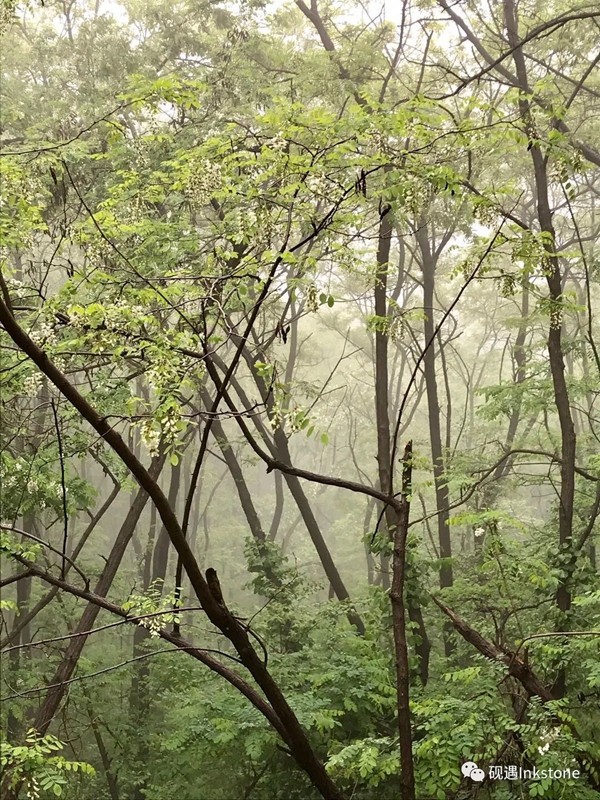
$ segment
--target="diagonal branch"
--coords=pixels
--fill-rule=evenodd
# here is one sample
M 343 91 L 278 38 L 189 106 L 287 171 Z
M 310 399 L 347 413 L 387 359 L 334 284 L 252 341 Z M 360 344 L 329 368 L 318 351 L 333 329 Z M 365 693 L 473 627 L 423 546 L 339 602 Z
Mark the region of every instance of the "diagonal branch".
M 187 652 L 190 656 L 201 662 L 211 670 L 225 679 L 239 691 L 264 715 L 285 741 L 287 740 L 286 733 L 279 719 L 269 704 L 260 694 L 238 675 L 202 649 L 195 647 L 181 637 L 165 629 L 160 629 L 159 634 L 160 638 Z M 13 558 L 26 567 L 32 575 L 36 576 L 58 589 L 85 600 L 119 617 L 124 621 L 133 624 L 138 624 L 139 617 L 131 615 L 120 606 L 97 594 L 87 589 L 81 589 L 60 578 L 54 576 L 40 568 L 34 563 L 15 554 Z M 158 613 L 164 614 L 165 610 Z

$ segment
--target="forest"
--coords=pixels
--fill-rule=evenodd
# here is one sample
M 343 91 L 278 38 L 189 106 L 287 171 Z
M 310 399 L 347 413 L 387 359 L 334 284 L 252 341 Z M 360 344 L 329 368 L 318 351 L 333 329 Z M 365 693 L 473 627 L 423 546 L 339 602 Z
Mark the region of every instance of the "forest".
M 1 0 L 0 163 L 0 796 L 6 800 L 600 800 L 600 6 L 591 0 Z

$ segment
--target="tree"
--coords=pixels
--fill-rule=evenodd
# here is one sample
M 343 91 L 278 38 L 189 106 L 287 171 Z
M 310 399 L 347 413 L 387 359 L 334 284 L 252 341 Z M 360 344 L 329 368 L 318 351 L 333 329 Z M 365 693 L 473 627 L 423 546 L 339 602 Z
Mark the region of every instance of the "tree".
M 596 345 L 598 137 L 589 119 L 599 101 L 593 33 L 599 15 L 592 9 L 435 4 L 376 9 L 298 2 L 278 7 L 126 4 L 120 9 L 78 1 L 67 6 L 18 8 L 6 46 L 3 90 L 0 320 L 2 351 L 2 649 L 8 663 L 2 697 L 7 797 L 42 788 L 71 797 L 182 798 L 210 787 L 217 797 L 474 797 L 479 787 L 461 776 L 460 764 L 579 768 L 580 781 L 522 783 L 529 796 L 592 798 L 597 791 L 598 579 L 595 546 L 600 505 L 595 399 L 600 367 Z M 78 763 L 96 767 L 79 783 L 63 780 L 71 769 L 46 751 L 57 734 Z M 488 778 L 486 792 L 500 800 L 506 787 Z

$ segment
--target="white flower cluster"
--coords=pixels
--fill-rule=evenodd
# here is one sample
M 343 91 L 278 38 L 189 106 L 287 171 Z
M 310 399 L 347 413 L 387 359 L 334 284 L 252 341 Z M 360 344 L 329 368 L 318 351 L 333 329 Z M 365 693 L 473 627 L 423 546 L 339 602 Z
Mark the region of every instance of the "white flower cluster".
M 248 169 L 247 175 L 250 181 L 254 183 L 258 183 L 258 181 L 263 179 L 264 175 L 263 171 L 256 166 L 253 166 Z
M 10 472 L 3 468 L 0 471 L 1 483 L 4 489 L 8 489 L 17 484 L 17 478 L 14 474 L 22 471 L 23 467 L 23 463 L 20 461 L 15 461 L 11 467 Z
M 257 244 L 264 244 L 269 247 L 274 231 L 274 221 L 270 210 L 265 207 L 259 207 L 256 213 L 256 225 L 255 240 Z
M 96 337 L 92 343 L 92 349 L 99 354 L 108 352 L 117 347 L 120 343 L 119 335 L 115 333 L 107 331 L 96 331 Z
M 108 305 L 103 308 L 102 326 L 109 331 L 113 331 L 127 326 L 130 330 L 134 324 L 138 326 L 143 322 L 147 322 L 147 309 L 141 305 L 129 305 L 126 300 L 120 298 L 112 305 Z M 71 325 L 76 327 L 83 328 L 89 323 L 86 315 L 86 311 L 79 306 L 75 305 L 71 305 L 67 308 Z M 105 344 L 116 344 L 118 340 L 108 338 Z
M 368 130 L 367 129 L 367 134 L 371 140 L 372 143 L 375 150 L 384 153 L 389 151 L 387 140 L 379 129 L 374 126 L 370 126 Z
M 135 160 L 136 166 L 140 169 L 147 167 L 149 163 L 148 148 L 146 142 L 138 137 L 136 137 L 131 140 L 131 144 L 135 154 Z
M 267 146 L 271 149 L 278 152 L 284 151 L 287 145 L 287 140 L 283 136 L 282 132 L 278 131 L 276 135 L 271 139 L 267 141 Z
M 144 202 L 141 196 L 138 194 L 134 196 L 119 210 L 118 217 L 124 224 L 132 224 L 137 223 L 143 220 L 145 211 Z
M 191 164 L 185 193 L 191 204 L 199 207 L 207 204 L 210 200 L 213 194 L 221 188 L 222 184 L 222 175 L 220 165 L 212 162 L 207 159 L 203 159 Z
M 85 246 L 85 254 L 91 266 L 101 268 L 105 266 L 110 256 L 114 254 L 114 252 L 110 244 L 102 240 L 89 242 Z
M 322 198 L 329 198 L 331 191 L 331 186 L 326 176 L 322 173 L 313 173 L 306 178 L 306 186 L 311 193 L 316 196 Z
M 38 782 L 33 776 L 28 779 L 27 784 L 27 790 L 26 795 L 29 800 L 39 800 L 40 794 L 40 788 Z
M 37 397 L 42 381 L 42 376 L 40 372 L 36 372 L 26 377 L 23 383 L 23 394 L 28 397 L 34 398 Z
M 71 305 L 67 309 L 67 311 L 71 325 L 78 327 L 83 326 L 85 318 L 83 311 L 75 306 Z
M 291 432 L 296 432 L 302 429 L 303 424 L 306 418 L 303 411 L 300 407 L 296 407 L 288 411 L 285 415 L 290 427 Z
M 317 295 L 317 289 L 315 284 L 311 283 L 307 288 L 306 293 L 306 304 L 309 311 L 314 312 L 318 311 L 319 305 Z
M 149 420 L 144 422 L 141 428 L 141 439 L 151 455 L 156 455 L 159 450 L 160 440 L 161 436 L 160 431 L 153 427 L 152 422 Z
M 8 279 L 7 283 L 12 297 L 18 299 L 23 299 L 27 293 L 27 289 L 24 285 L 22 281 L 17 279 Z
M 483 225 L 488 226 L 492 226 L 495 222 L 497 220 L 498 214 L 497 210 L 491 205 L 480 203 L 473 206 L 473 217 Z
M 55 331 L 52 325 L 48 321 L 43 321 L 38 328 L 30 333 L 30 337 L 37 345 L 46 345 L 51 344 L 55 341 L 56 337 Z
M 401 342 L 404 338 L 406 333 L 406 323 L 403 315 L 400 313 L 395 315 L 390 319 L 388 329 L 388 336 L 393 343 Z
M 427 186 L 422 183 L 413 181 L 408 184 L 404 193 L 404 204 L 406 208 L 416 215 L 420 212 L 424 205 L 428 202 L 429 196 L 429 190 Z
M 563 316 L 563 311 L 562 307 L 554 304 L 550 311 L 550 328 L 554 330 L 560 330 L 562 324 Z
M 158 638 L 160 630 L 162 626 L 162 620 L 161 616 L 154 616 L 145 618 L 139 621 L 139 625 L 149 630 L 151 638 Z
M 243 237 L 246 241 L 250 241 L 254 239 L 257 231 L 257 217 L 255 213 L 252 209 L 248 209 L 240 218 L 239 221 L 240 229 Z
M 164 436 L 167 441 L 172 441 L 176 438 L 178 431 L 178 417 L 171 411 L 159 419 L 160 426 Z
M 561 732 L 561 727 L 555 727 L 550 729 L 546 729 L 540 738 L 540 745 L 538 748 L 538 752 L 542 755 L 549 751 L 550 747 L 556 739 L 560 736 Z
M 280 427 L 283 421 L 283 413 L 281 405 L 278 399 L 273 404 L 269 420 L 271 427 L 273 431 Z

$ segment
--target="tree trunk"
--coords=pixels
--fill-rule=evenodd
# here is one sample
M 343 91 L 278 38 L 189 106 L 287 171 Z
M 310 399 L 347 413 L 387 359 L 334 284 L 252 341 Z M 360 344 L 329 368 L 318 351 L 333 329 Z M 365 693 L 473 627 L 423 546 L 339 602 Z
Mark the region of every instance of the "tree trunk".
M 211 431 L 221 451 L 235 485 L 243 512 L 245 516 L 259 555 L 261 559 L 265 577 L 276 586 L 280 584 L 269 562 L 268 551 L 266 544 L 266 536 L 241 467 L 222 425 L 217 418 L 213 418 Z M 202 395 L 206 406 L 210 408 L 210 400 L 207 395 Z
M 324 572 L 338 599 L 342 601 L 351 599 L 333 559 L 308 499 L 297 476 L 285 473 L 283 477 L 294 500 L 323 567 Z M 268 437 L 265 430 L 261 427 L 260 432 L 265 444 L 274 457 L 286 463 L 291 463 L 288 440 L 282 428 L 275 429 L 272 439 Z M 244 357 L 250 368 L 264 403 L 269 407 L 271 396 L 262 379 L 256 372 L 254 361 L 245 348 Z M 356 611 L 350 608 L 347 615 L 351 624 L 355 626 L 361 636 L 365 631 L 364 624 Z M 244 406 L 249 409 L 251 405 L 239 382 L 232 378 L 231 382 Z M 219 375 L 211 359 L 206 360 L 207 369 L 217 388 L 221 385 Z M 218 357 L 213 359 L 222 370 L 226 367 Z
M 374 300 L 376 320 L 375 331 L 375 403 L 377 438 L 377 459 L 380 490 L 387 495 L 392 495 L 391 445 L 389 412 L 389 387 L 387 317 L 387 278 L 392 232 L 392 215 L 388 212 L 381 220 L 379 230 L 377 256 L 377 267 L 374 290 Z M 389 558 L 384 556 L 381 561 L 381 585 L 386 590 L 390 588 L 389 569 Z M 391 510 L 389 505 L 384 513 L 389 533 L 393 530 L 394 522 L 390 515 Z
M 134 664 L 130 695 L 130 714 L 135 737 L 138 744 L 137 753 L 138 769 L 143 773 L 150 757 L 150 751 L 146 741 L 147 719 L 152 699 L 148 691 L 149 660 L 141 660 Z M 150 581 L 144 584 L 144 590 L 151 585 L 162 592 L 167 571 L 170 540 L 166 530 L 163 525 L 154 548 Z M 168 494 L 168 501 L 172 508 L 175 508 L 180 487 L 182 462 L 180 459 L 177 464 L 172 466 Z M 135 658 L 143 653 L 150 636 L 148 629 L 139 624 L 134 630 L 132 658 Z M 146 780 L 144 776 L 134 788 L 132 800 L 145 800 Z M 148 558 L 145 567 L 146 575 L 150 560 Z
M 438 531 L 439 553 L 441 561 L 439 576 L 440 589 L 447 588 L 453 585 L 452 551 L 449 522 L 449 494 L 445 478 L 444 453 L 442 439 L 436 369 L 436 356 L 434 308 L 434 296 L 436 263 L 431 249 L 426 225 L 422 225 L 417 231 L 417 239 L 421 250 L 422 260 L 423 287 L 425 320 L 424 325 L 425 344 L 428 348 L 424 357 L 424 368 L 428 406 L 428 419 L 436 502 Z
M 558 416 L 561 434 L 561 481 L 558 512 L 559 520 L 559 544 L 562 557 L 568 562 L 572 549 L 572 537 L 575 484 L 576 436 L 571 410 L 566 375 L 562 342 L 563 278 L 556 248 L 556 237 L 553 222 L 548 182 L 547 159 L 540 148 L 531 109 L 526 96 L 529 91 L 527 70 L 523 52 L 519 44 L 518 21 L 513 0 L 503 0 L 504 14 L 509 44 L 513 50 L 513 57 L 520 90 L 519 108 L 522 121 L 529 140 L 529 149 L 534 171 L 537 213 L 540 230 L 546 234 L 543 243 L 546 254 L 546 276 L 551 306 L 547 345 L 554 392 L 554 401 Z M 569 584 L 569 570 L 564 569 L 556 595 L 556 603 L 561 615 L 559 629 L 568 630 L 568 613 L 571 607 L 571 592 Z M 566 692 L 565 671 L 561 668 L 558 672 L 554 688 L 555 696 L 562 697 Z
M 383 321 L 387 319 L 388 312 L 387 293 L 387 278 L 392 232 L 392 220 L 391 213 L 386 213 L 380 221 L 377 256 L 377 268 L 374 292 L 375 312 L 377 319 L 375 334 L 375 402 L 377 437 L 377 459 L 380 490 L 388 496 L 393 496 L 394 492 L 392 476 L 391 441 L 389 410 L 389 366 L 388 355 L 389 339 L 386 325 Z M 424 686 L 428 682 L 428 677 L 430 646 L 421 609 L 414 597 L 407 596 L 406 601 L 408 606 L 410 619 L 418 627 L 415 648 L 419 661 L 420 676 Z M 398 527 L 398 514 L 391 505 L 387 505 L 384 511 L 384 518 L 389 536 L 393 541 L 393 533 Z M 389 572 L 389 558 L 383 557 L 381 565 L 381 585 L 386 590 L 390 589 Z
M 406 627 L 406 615 L 404 599 L 405 584 L 406 552 L 410 506 L 412 466 L 412 441 L 405 446 L 403 459 L 401 504 L 394 533 L 394 541 L 391 598 L 396 665 L 397 705 L 401 776 L 401 800 L 415 800 L 415 783 L 412 746 L 412 733 L 410 713 L 410 681 Z
M 66 682 L 71 678 L 87 639 L 86 632 L 93 626 L 100 610 L 99 607 L 90 603 L 84 611 L 74 631 L 74 636 L 71 640 L 59 665 L 50 681 L 51 686 L 35 718 L 34 728 L 43 736 L 46 732 L 59 707 L 66 690 Z M 140 487 L 123 523 L 95 589 L 96 594 L 106 596 L 112 584 L 136 525 L 148 500 L 148 494 Z M 150 471 L 153 478 L 157 478 L 164 460 L 163 456 L 154 458 Z
M 439 584 L 441 589 L 453 586 L 452 547 L 449 520 L 450 516 L 448 488 L 445 477 L 445 456 L 443 448 L 436 369 L 436 353 L 434 307 L 434 300 L 436 261 L 429 241 L 427 225 L 423 224 L 417 229 L 416 236 L 420 248 L 422 260 L 425 347 L 427 348 L 423 361 L 428 407 L 428 421 L 436 504 L 436 511 L 440 565 L 439 570 Z M 444 639 L 445 656 L 450 656 L 454 648 L 447 627 Z
M 154 548 L 152 563 L 152 570 L 151 583 L 160 582 L 162 588 L 167 573 L 168 565 L 170 540 L 167 532 L 164 526 L 162 526 Z M 175 509 L 180 487 L 182 463 L 180 458 L 177 464 L 171 467 L 171 474 L 168 493 L 168 501 L 172 509 Z

